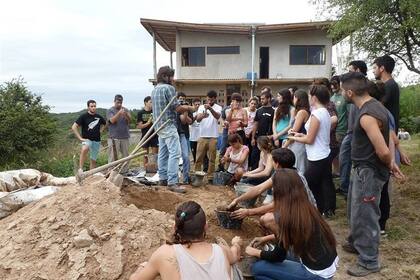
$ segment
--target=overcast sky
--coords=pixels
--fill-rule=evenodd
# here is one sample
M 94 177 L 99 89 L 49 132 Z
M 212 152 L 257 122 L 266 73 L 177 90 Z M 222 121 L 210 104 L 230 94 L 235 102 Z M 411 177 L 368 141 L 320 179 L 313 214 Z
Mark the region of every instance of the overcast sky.
M 152 1 L 136 0 L 113 1 L 85 0 L 36 0 L 7 0 L 0 2 L 0 83 L 22 75 L 31 91 L 43 95 L 44 103 L 51 106 L 53 112 L 62 112 L 77 111 L 85 108 L 87 99 L 96 99 L 99 107 L 111 107 L 114 94 L 121 93 L 125 98 L 125 106 L 131 109 L 142 107 L 144 97 L 150 94 L 152 87 L 148 80 L 153 75 L 152 38 L 140 23 L 140 18 L 145 18 L 203 23 L 281 23 L 317 20 L 315 8 L 308 4 L 308 0 L 296 0 L 281 4 L 279 0 L 257 2 L 216 0 L 203 2 L 190 0 L 176 1 L 156 0 Z M 169 65 L 169 54 L 158 46 L 158 66 Z

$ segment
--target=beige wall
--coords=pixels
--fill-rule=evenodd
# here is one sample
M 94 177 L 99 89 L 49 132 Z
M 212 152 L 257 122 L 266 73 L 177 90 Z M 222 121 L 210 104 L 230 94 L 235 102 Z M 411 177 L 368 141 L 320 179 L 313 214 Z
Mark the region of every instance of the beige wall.
M 193 32 L 177 32 L 176 68 L 176 75 L 178 79 L 241 79 L 246 78 L 246 72 L 251 72 L 251 40 L 249 36 L 242 35 L 220 34 Z M 274 79 L 278 77 L 292 79 L 301 79 L 325 76 L 330 77 L 331 68 L 332 42 L 327 36 L 325 31 L 320 30 L 318 31 L 286 33 L 282 34 L 256 35 L 255 64 L 255 72 L 259 73 L 259 47 L 269 47 L 269 78 Z M 229 46 L 237 46 L 240 45 L 240 54 L 220 55 L 206 55 L 206 67 L 181 67 L 181 48 L 186 47 Z M 326 65 L 289 65 L 289 45 L 326 45 Z
M 193 84 L 185 84 L 181 86 L 176 86 L 177 92 L 183 91 L 186 94 L 188 99 L 199 97 L 204 101 L 206 97 L 207 92 L 211 90 L 215 90 L 218 94 L 218 99 L 217 103 L 222 106 L 226 105 L 227 101 L 226 92 L 226 84 L 199 84 L 201 85 Z M 289 84 L 280 84 L 268 85 L 272 90 L 273 97 L 276 97 L 277 92 L 284 88 L 288 88 L 292 86 L 296 86 L 300 89 L 307 89 L 309 84 L 295 83 L 291 83 Z M 246 105 L 251 95 L 251 89 L 249 84 L 241 84 L 241 94 L 246 92 L 246 95 L 243 96 L 243 105 Z M 254 95 L 260 95 L 261 88 L 264 86 L 267 86 L 267 84 L 257 84 Z

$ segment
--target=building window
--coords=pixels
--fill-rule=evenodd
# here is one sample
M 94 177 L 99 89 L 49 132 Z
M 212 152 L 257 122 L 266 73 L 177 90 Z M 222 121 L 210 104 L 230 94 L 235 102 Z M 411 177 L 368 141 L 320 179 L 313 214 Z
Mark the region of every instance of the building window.
M 207 54 L 211 55 L 218 54 L 239 54 L 240 52 L 240 46 L 226 46 L 222 47 L 207 47 Z
M 205 66 L 205 47 L 191 47 L 189 48 L 182 48 L 182 66 Z
M 325 51 L 325 45 L 290 45 L 290 65 L 324 65 L 326 56 Z

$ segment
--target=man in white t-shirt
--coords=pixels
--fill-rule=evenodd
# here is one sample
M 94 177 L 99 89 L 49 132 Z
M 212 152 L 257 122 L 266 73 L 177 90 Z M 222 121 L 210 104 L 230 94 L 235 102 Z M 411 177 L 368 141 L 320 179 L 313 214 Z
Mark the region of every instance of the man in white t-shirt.
M 209 160 L 208 179 L 210 182 L 213 178 L 214 173 L 215 169 L 215 164 L 217 148 L 217 140 L 219 135 L 218 128 L 218 121 L 221 115 L 222 108 L 220 105 L 216 104 L 217 94 L 213 89 L 207 93 L 207 100 L 206 104 L 200 106 L 197 113 L 196 121 L 200 123 L 200 135 L 197 146 L 197 156 L 195 166 L 195 171 L 202 171 L 203 160 L 206 154 Z

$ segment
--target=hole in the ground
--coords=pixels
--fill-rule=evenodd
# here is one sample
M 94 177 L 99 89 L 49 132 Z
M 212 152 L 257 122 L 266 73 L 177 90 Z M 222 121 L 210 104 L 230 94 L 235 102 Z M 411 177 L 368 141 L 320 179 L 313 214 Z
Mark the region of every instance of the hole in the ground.
M 121 194 L 124 201 L 128 204 L 134 204 L 137 208 L 142 209 L 154 209 L 169 213 L 174 215 L 177 205 L 185 201 L 186 200 L 173 193 L 165 191 L 159 191 L 144 189 L 138 187 L 132 186 L 128 186 L 122 189 Z

